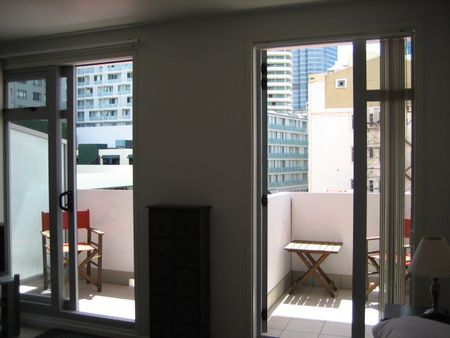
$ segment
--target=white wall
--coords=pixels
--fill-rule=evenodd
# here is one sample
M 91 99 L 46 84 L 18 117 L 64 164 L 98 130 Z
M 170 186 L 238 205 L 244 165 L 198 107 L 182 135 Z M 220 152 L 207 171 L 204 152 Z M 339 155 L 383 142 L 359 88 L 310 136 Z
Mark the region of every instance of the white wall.
M 327 273 L 342 275 L 352 275 L 353 241 L 353 193 L 320 193 L 294 192 L 292 195 L 292 240 L 299 239 L 344 242 L 341 251 L 337 254 L 332 254 L 322 265 Z M 370 237 L 375 236 L 379 236 L 380 209 L 379 194 L 375 193 L 368 193 L 367 198 L 367 235 Z M 292 271 L 306 271 L 304 265 L 297 257 L 293 257 L 292 262 Z M 411 200 L 409 194 L 405 196 L 405 218 L 410 218 L 410 210 Z
M 0 54 L 47 50 L 135 38 L 139 39 L 137 70 L 134 74 L 138 89 L 134 113 L 136 154 L 136 198 L 138 251 L 140 255 L 136 291 L 141 318 L 137 328 L 145 335 L 148 330 L 148 226 L 146 204 L 161 203 L 211 204 L 210 259 L 211 298 L 210 302 L 211 338 L 251 337 L 254 302 L 252 285 L 253 265 L 252 138 L 252 46 L 254 42 L 310 39 L 369 31 L 376 32 L 390 31 L 392 27 L 417 27 L 416 87 L 418 91 L 414 98 L 420 101 L 417 108 L 423 112 L 416 122 L 417 160 L 419 165 L 416 218 L 421 234 L 442 234 L 450 238 L 449 215 L 449 162 L 444 150 L 448 142 L 448 127 L 450 123 L 448 85 L 449 64 L 448 60 L 450 28 L 448 24 L 448 3 L 443 1 L 368 1 L 343 3 L 265 11 L 234 16 L 168 23 L 122 30 L 75 35 L 29 41 L 9 42 L 0 46 Z M 450 285 L 441 285 L 442 306 L 450 306 Z M 425 284 L 417 290 L 423 301 L 429 302 L 429 293 Z M 33 62 L 43 58 L 33 55 Z
M 132 190 L 78 190 L 78 210 L 90 209 L 91 226 L 105 232 L 103 246 L 103 268 L 111 270 L 129 272 L 134 272 L 133 219 L 133 194 Z
M 102 144 L 107 143 L 109 148 L 114 148 L 116 140 L 133 140 L 132 130 L 132 126 L 102 126 L 100 127 L 77 127 L 76 131 L 77 137 L 77 145 L 82 144 Z
M 268 243 L 267 250 L 268 260 L 267 264 L 268 268 L 268 275 L 267 288 L 269 293 L 291 270 L 291 255 L 283 249 L 291 240 L 291 193 L 278 193 L 269 195 L 268 200 L 268 225 Z
M 310 109 L 309 112 L 308 136 L 309 140 L 309 192 L 316 192 L 339 191 L 347 191 L 351 189 L 351 182 L 353 175 L 352 146 L 353 146 L 352 109 L 326 109 L 316 110 Z

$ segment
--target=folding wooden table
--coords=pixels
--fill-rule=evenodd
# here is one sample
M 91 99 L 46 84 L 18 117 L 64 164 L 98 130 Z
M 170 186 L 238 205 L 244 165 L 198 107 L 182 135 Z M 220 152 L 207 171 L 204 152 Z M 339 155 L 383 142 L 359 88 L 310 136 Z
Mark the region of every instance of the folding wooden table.
M 295 240 L 284 247 L 285 250 L 297 254 L 298 256 L 304 263 L 308 269 L 303 275 L 296 280 L 288 292 L 291 292 L 306 281 L 309 276 L 314 275 L 322 286 L 326 289 L 330 296 L 334 298 L 337 289 L 334 283 L 320 266 L 330 254 L 337 254 L 340 250 L 343 244 L 342 242 L 317 241 L 299 240 Z M 316 260 L 312 255 L 314 254 L 318 254 L 320 255 Z

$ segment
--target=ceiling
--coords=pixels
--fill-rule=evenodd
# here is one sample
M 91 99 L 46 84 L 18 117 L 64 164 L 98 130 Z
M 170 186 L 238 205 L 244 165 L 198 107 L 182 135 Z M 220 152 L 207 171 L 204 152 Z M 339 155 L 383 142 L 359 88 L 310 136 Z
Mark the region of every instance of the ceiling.
M 120 25 L 127 25 L 145 23 L 153 23 L 184 18 L 231 13 L 282 6 L 342 0 L 0 0 L 0 42 L 11 40 L 22 39 L 86 30 L 105 28 Z

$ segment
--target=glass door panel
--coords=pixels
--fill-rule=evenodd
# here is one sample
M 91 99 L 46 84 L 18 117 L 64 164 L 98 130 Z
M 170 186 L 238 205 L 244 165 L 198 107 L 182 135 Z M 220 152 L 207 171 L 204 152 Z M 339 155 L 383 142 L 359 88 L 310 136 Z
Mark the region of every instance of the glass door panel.
M 37 79 L 11 81 L 7 83 L 7 87 L 8 97 L 7 104 L 7 108 L 27 108 L 46 107 L 46 80 L 42 78 L 36 78 Z
M 21 293 L 49 296 L 51 291 L 51 282 L 49 277 L 50 265 L 48 229 L 43 229 L 42 212 L 48 212 L 49 207 L 48 128 L 48 120 L 23 120 L 10 122 L 8 126 L 9 132 L 8 148 L 9 158 L 9 209 L 11 236 L 11 265 L 13 274 L 19 273 L 21 277 Z

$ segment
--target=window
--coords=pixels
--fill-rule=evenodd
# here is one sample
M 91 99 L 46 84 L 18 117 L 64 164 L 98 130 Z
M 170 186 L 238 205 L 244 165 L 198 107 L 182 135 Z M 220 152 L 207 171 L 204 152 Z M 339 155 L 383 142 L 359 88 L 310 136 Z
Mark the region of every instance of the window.
M 97 82 L 101 82 L 102 80 L 102 75 L 95 75 L 94 77 L 94 81 Z
M 17 98 L 22 99 L 26 99 L 27 97 L 27 92 L 24 90 L 18 89 L 17 92 Z
M 117 98 L 110 98 L 109 100 L 108 98 L 108 103 L 111 104 L 116 104 L 117 102 Z
M 42 94 L 37 92 L 33 92 L 33 100 L 36 101 L 40 101 L 42 97 Z
M 374 182 L 373 180 L 369 180 L 369 192 L 373 192 L 374 190 Z
M 347 88 L 347 79 L 336 79 L 335 86 L 337 88 Z
M 108 80 L 118 80 L 119 78 L 119 74 L 108 74 Z
M 118 155 L 103 155 L 102 158 L 102 164 L 105 165 L 119 165 L 120 163 L 120 156 Z
M 127 79 L 132 79 L 132 72 L 127 72 Z
M 368 148 L 369 152 L 369 157 L 372 158 L 373 158 L 374 154 L 374 151 L 372 150 L 375 150 L 371 147 Z

